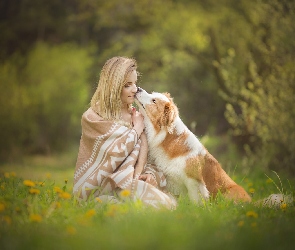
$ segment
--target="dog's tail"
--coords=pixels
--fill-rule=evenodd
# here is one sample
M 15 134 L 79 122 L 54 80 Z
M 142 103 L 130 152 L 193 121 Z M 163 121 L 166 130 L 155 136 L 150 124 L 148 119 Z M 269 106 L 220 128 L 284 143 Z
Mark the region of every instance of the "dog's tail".
M 272 194 L 267 197 L 267 198 L 256 201 L 254 204 L 258 206 L 269 207 L 278 208 L 286 206 L 293 205 L 295 200 L 294 201 L 294 197 L 292 195 L 278 194 Z

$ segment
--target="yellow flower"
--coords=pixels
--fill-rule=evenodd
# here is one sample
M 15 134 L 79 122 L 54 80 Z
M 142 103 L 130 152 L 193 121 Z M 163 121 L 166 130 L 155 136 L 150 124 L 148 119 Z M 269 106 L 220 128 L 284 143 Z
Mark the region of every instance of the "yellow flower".
M 20 207 L 16 207 L 15 210 L 18 214 L 19 213 L 21 212 L 21 208 Z
M 5 209 L 5 207 L 4 203 L 0 203 L 0 212 L 4 211 Z
M 120 193 L 120 195 L 122 198 L 126 198 L 129 197 L 131 193 L 130 190 L 124 189 L 126 190 L 122 190 Z
M 66 185 L 68 183 L 68 179 L 66 179 L 64 181 Z
M 268 178 L 266 181 L 267 184 L 268 182 L 268 184 L 273 182 L 272 179 Z
M 14 172 L 10 172 L 10 176 L 12 177 L 16 177 L 16 173 Z
M 255 193 L 255 189 L 254 188 L 250 188 L 249 191 L 249 193 L 254 194 Z
M 93 217 L 96 213 L 95 209 L 91 209 L 87 211 L 85 215 L 85 216 L 89 218 Z
M 31 188 L 29 191 L 30 194 L 40 194 L 40 190 L 35 188 Z
M 242 227 L 244 225 L 244 221 L 239 221 L 238 224 L 239 227 Z
M 39 187 L 40 186 L 44 186 L 46 184 L 43 182 L 38 182 Z
M 29 221 L 36 222 L 41 222 L 42 220 L 42 219 L 41 215 L 37 214 L 31 214 L 29 218 L 31 220 Z
M 56 210 L 57 209 L 61 207 L 61 203 L 56 201 L 57 202 L 53 202 L 53 206 Z
M 3 221 L 5 221 L 7 225 L 11 225 L 12 221 L 11 217 L 7 216 L 5 216 L 1 219 L 3 219 Z
M 29 180 L 24 180 L 23 183 L 24 185 L 30 187 L 34 187 L 35 185 L 35 183 L 33 181 Z
M 53 190 L 57 193 L 62 193 L 63 191 L 61 188 L 56 186 L 56 187 L 53 188 Z
M 251 217 L 256 218 L 258 217 L 258 214 L 256 212 L 252 211 L 248 211 L 246 214 L 247 217 Z
M 66 229 L 67 233 L 71 235 L 77 234 L 75 233 L 77 232 L 75 227 L 71 226 L 68 226 Z
M 282 210 L 285 210 L 287 208 L 287 204 L 286 203 L 282 203 L 280 207 L 281 207 Z
M 13 172 L 8 173 L 10 172 L 5 172 L 4 175 L 5 178 L 16 177 L 16 174 L 17 173 Z
M 106 212 L 105 215 L 109 217 L 113 217 L 116 213 L 118 210 L 118 206 L 114 204 L 113 205 L 112 204 Z
M 95 200 L 100 203 L 102 203 L 102 200 L 100 198 L 96 197 Z
M 60 198 L 66 199 L 70 199 L 71 198 L 71 194 L 70 194 L 66 192 L 61 192 L 59 195 Z
M 141 200 L 137 199 L 139 200 L 137 200 L 133 203 L 135 208 L 140 209 L 142 209 L 144 206 Z

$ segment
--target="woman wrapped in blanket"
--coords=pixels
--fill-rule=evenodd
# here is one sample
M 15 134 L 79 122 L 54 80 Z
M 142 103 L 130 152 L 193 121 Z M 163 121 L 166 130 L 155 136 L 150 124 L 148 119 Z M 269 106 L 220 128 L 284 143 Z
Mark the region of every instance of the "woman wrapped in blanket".
M 148 151 L 147 140 L 144 130 L 143 116 L 132 106 L 137 90 L 137 70 L 136 60 L 123 57 L 115 57 L 108 60 L 103 67 L 100 76 L 97 88 L 91 100 L 91 107 L 83 114 L 81 123 L 82 127 L 82 133 L 74 177 L 74 186 L 73 191 L 75 195 L 84 200 L 90 197 L 98 197 L 102 200 L 110 201 L 119 198 L 122 191 L 128 194 L 130 199 L 135 201 L 139 199 L 145 204 L 153 206 L 157 208 L 162 207 L 173 208 L 176 204 L 174 198 L 165 192 L 166 181 L 163 174 L 156 171 L 152 164 L 147 164 L 147 153 Z

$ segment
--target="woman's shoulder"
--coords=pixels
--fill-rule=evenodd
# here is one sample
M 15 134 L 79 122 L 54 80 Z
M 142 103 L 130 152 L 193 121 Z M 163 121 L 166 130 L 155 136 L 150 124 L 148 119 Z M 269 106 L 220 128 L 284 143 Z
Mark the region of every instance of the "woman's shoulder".
M 87 120 L 91 122 L 105 121 L 104 120 L 101 116 L 99 116 L 91 107 L 89 108 L 84 112 L 82 116 L 82 120 Z

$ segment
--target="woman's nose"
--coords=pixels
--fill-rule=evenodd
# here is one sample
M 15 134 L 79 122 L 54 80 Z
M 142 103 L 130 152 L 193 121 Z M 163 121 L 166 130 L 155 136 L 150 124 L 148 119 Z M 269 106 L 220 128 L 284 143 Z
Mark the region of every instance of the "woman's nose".
M 138 88 L 135 84 L 133 88 L 132 87 L 132 92 L 136 93 L 138 90 Z

